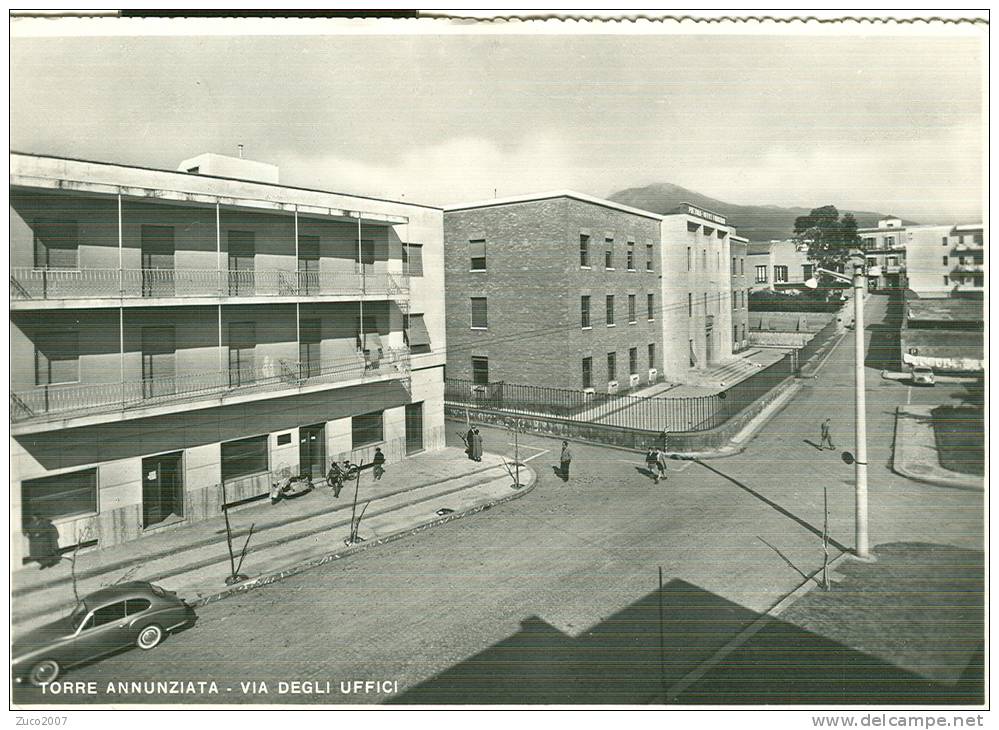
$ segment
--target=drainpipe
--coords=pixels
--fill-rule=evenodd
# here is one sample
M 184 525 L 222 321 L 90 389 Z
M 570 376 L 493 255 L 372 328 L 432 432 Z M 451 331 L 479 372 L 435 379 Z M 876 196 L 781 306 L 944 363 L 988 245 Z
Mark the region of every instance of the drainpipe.
M 122 298 L 124 293 L 123 282 L 123 237 L 122 197 L 120 193 L 117 196 L 117 222 L 118 244 L 118 255 L 119 293 L 119 297 Z

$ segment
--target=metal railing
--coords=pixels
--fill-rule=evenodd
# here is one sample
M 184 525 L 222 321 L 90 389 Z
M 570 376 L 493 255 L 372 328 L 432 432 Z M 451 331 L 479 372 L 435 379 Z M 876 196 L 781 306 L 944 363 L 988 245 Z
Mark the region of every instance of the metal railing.
M 399 273 L 364 273 L 360 271 L 234 270 L 200 269 L 42 269 L 26 267 L 12 267 L 10 277 L 10 297 L 11 301 L 97 298 L 152 298 L 278 296 L 313 296 L 377 294 L 404 295 L 409 292 L 409 277 Z
M 316 360 L 305 365 L 292 361 L 270 361 L 259 367 L 208 371 L 163 378 L 150 378 L 122 383 L 74 384 L 41 386 L 10 394 L 10 421 L 14 423 L 84 412 L 88 414 L 142 408 L 210 397 L 214 398 L 342 382 L 358 381 L 395 375 L 409 377 L 409 351 L 405 348 L 383 350 L 377 358 L 359 353 L 356 357 L 331 360 Z
M 984 273 L 984 268 L 983 264 L 977 263 L 967 264 L 969 263 L 960 263 L 955 265 L 951 268 L 953 273 Z
M 450 378 L 445 381 L 445 403 L 453 405 L 502 410 L 518 413 L 553 417 L 649 431 L 664 430 L 692 432 L 709 430 L 721 425 L 794 375 L 794 356 L 790 354 L 780 360 L 716 394 L 683 398 L 643 397 L 623 394 L 595 393 L 554 388 L 497 382 L 484 385 L 467 380 Z

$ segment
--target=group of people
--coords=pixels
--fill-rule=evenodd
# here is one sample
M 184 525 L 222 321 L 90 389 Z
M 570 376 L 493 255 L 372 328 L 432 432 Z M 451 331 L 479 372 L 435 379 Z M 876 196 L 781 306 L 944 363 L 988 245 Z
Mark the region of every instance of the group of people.
M 477 427 L 470 427 L 464 437 L 466 449 L 466 453 L 471 460 L 481 462 L 483 453 L 483 439 Z
M 334 497 L 338 498 L 345 480 L 355 475 L 359 468 L 348 460 L 344 460 L 341 464 L 333 461 L 327 474 L 327 483 L 333 489 Z M 376 447 L 372 460 L 372 469 L 374 481 L 379 481 L 384 474 L 385 457 L 380 447 Z

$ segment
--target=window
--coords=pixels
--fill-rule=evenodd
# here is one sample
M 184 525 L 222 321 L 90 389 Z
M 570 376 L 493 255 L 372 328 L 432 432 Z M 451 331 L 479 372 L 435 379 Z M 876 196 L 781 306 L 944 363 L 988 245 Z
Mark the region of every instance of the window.
M 489 382 L 489 365 L 488 358 L 484 357 L 472 357 L 471 360 L 473 385 L 487 385 Z
M 689 221 L 687 223 L 687 228 L 688 232 L 697 232 L 701 226 L 699 224 Z
M 707 250 L 702 248 L 701 267 L 701 271 L 707 271 Z
M 88 469 L 80 471 L 21 482 L 22 515 L 26 518 L 36 516 L 52 520 L 97 513 L 97 469 Z
M 606 322 L 608 326 L 613 326 L 615 323 L 615 314 L 614 295 L 606 295 Z
M 365 239 L 360 239 L 360 263 L 362 264 L 373 265 L 375 261 L 375 243 L 373 240 Z
M 629 323 L 634 325 L 637 321 L 636 295 L 632 294 L 628 294 L 628 305 Z
M 864 237 L 863 242 L 864 248 L 874 248 L 876 240 L 875 237 Z
M 646 272 L 654 272 L 653 244 L 646 244 Z
M 943 266 L 947 266 L 948 264 L 948 256 L 944 255 L 942 258 L 942 264 Z
M 269 471 L 268 450 L 268 437 L 267 434 L 228 442 L 221 444 L 221 469 L 223 482 L 252 475 L 263 473 Z
M 889 248 L 895 245 L 895 236 L 886 236 L 884 239 L 884 244 L 885 248 Z
M 127 616 L 135 615 L 148 609 L 151 605 L 151 600 L 140 598 L 126 600 L 125 605 L 125 612 Z
M 471 329 L 488 329 L 487 304 L 487 298 L 483 297 L 473 297 L 470 299 L 471 305 Z
M 692 317 L 693 312 L 692 297 L 692 293 L 688 293 L 688 317 Z
M 486 241 L 481 239 L 469 241 L 470 271 L 486 271 Z
M 582 359 L 582 386 L 584 389 L 588 388 L 592 388 L 592 357 L 586 357 Z
M 580 266 L 586 268 L 590 267 L 589 247 L 590 235 L 580 234 L 579 240 L 580 254 Z
M 608 381 L 616 381 L 616 352 L 611 352 L 607 354 L 607 375 Z
M 126 618 L 126 605 L 124 601 L 120 601 L 115 603 L 99 608 L 93 612 L 93 614 L 84 627 L 86 629 L 94 628 Z
M 732 257 L 731 264 L 731 274 L 736 276 L 737 272 L 737 259 L 736 257 Z
M 802 264 L 802 271 L 803 279 L 806 281 L 812 278 L 813 274 L 813 264 Z
M 746 336 L 746 325 L 742 323 L 741 328 L 741 340 L 745 342 Z
M 886 258 L 886 264 L 889 266 L 898 266 L 898 257 L 894 256 L 890 256 Z
M 613 259 L 613 239 L 605 239 L 605 269 L 613 270 L 614 266 Z
M 653 342 L 648 345 L 648 363 L 650 369 L 656 368 L 656 346 Z
M 591 328 L 590 307 L 590 301 L 591 297 L 588 295 L 581 296 L 581 328 Z
M 738 332 L 739 330 L 738 325 L 733 325 L 733 345 L 737 345 L 739 341 L 738 338 Z
M 739 261 L 740 271 L 740 275 L 744 275 L 745 273 L 745 259 L 741 256 Z
M 947 246 L 948 244 L 948 238 L 947 236 L 943 236 L 942 239 L 942 244 L 943 246 Z
M 963 245 L 964 243 L 964 235 L 962 234 L 958 236 L 958 241 L 959 245 Z
M 715 269 L 716 271 L 720 271 L 721 267 L 720 262 L 720 252 L 716 252 L 716 264 Z
M 984 233 L 975 233 L 972 237 L 975 244 L 979 245 L 983 245 L 984 239 Z
M 34 267 L 42 269 L 75 269 L 79 268 L 78 255 L 78 249 L 79 243 L 77 225 L 76 221 L 39 221 L 34 224 Z
M 692 269 L 692 248 L 687 246 L 686 253 L 686 269 L 689 273 Z
M 944 275 L 943 278 L 943 282 L 944 286 L 949 286 L 949 277 L 946 275 Z
M 738 302 L 738 297 L 736 292 L 730 292 L 731 306 L 731 310 L 736 310 Z
M 627 250 L 626 254 L 627 258 L 627 271 L 635 271 L 635 244 L 632 240 L 627 243 Z
M 423 277 L 423 259 L 422 255 L 423 245 L 421 244 L 407 243 L 403 245 L 403 272 L 412 277 Z
M 774 265 L 774 279 L 775 283 L 784 283 L 788 282 L 788 267 L 785 265 Z
M 655 308 L 655 296 L 652 292 L 647 295 L 647 319 L 650 321 L 654 320 Z
M 291 433 L 286 433 L 284 434 L 279 434 L 277 437 L 277 445 L 279 446 L 283 445 L 287 445 L 291 443 Z
M 637 347 L 629 348 L 629 374 L 634 375 L 638 374 L 638 351 Z
M 47 331 L 40 334 L 36 340 L 35 361 L 35 385 L 44 386 L 79 382 L 79 333 L 73 329 L 64 331 Z
M 431 352 L 431 341 L 429 333 L 424 320 L 424 314 L 420 313 L 415 313 L 404 317 L 404 339 L 412 354 L 426 354 Z
M 757 265 L 755 268 L 755 283 L 766 283 L 768 279 L 767 278 L 767 265 Z
M 352 448 L 356 449 L 363 446 L 383 441 L 383 410 L 354 416 L 351 420 L 352 436 Z

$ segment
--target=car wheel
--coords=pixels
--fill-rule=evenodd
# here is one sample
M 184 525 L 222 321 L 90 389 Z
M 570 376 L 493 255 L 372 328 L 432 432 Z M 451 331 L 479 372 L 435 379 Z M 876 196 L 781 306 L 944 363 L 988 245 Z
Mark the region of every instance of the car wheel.
M 40 687 L 56 680 L 60 673 L 61 669 L 59 664 L 55 660 L 47 659 L 36 663 L 31 669 L 29 675 L 29 681 L 33 686 Z
M 136 645 L 143 650 L 150 650 L 157 646 L 164 639 L 164 632 L 157 624 L 152 624 L 141 629 L 136 640 Z

